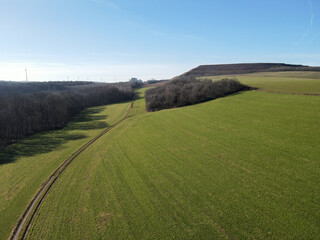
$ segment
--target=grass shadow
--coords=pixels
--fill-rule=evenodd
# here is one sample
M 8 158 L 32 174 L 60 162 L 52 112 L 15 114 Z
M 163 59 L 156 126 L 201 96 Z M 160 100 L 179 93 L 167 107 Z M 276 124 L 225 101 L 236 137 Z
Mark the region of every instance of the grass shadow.
M 22 157 L 30 157 L 35 155 L 48 153 L 60 147 L 69 141 L 73 141 L 89 137 L 85 134 L 86 130 L 100 129 L 108 127 L 108 124 L 101 120 L 106 118 L 108 115 L 96 115 L 104 110 L 104 107 L 94 107 L 96 108 L 86 109 L 76 116 L 72 122 L 68 123 L 68 125 L 62 129 L 49 131 L 44 132 L 33 135 L 22 140 L 5 148 L 0 150 L 0 166 L 4 164 L 13 163 L 18 159 Z M 79 130 L 85 132 L 83 133 L 70 133 L 74 130 Z

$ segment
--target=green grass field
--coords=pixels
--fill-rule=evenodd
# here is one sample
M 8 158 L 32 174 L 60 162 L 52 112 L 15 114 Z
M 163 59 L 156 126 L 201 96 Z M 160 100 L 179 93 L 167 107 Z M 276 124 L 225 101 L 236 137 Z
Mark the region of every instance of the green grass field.
M 90 139 L 121 118 L 129 106 L 129 103 L 118 104 L 100 107 L 96 107 L 85 110 L 63 129 L 37 134 L 21 141 L 20 142 L 0 151 L 0 239 L 7 239 L 11 230 L 36 191 L 53 170 L 57 168 L 64 160 Z
M 253 87 L 256 87 L 262 90 L 274 92 L 288 93 L 309 94 L 320 94 L 320 72 L 269 72 L 265 73 L 242 74 L 238 75 L 230 75 L 207 77 L 203 78 L 209 78 L 214 80 L 218 80 L 224 78 L 237 78 L 241 83 L 246 84 Z
M 317 239 L 320 234 L 320 186 L 319 182 L 320 164 L 320 130 L 319 126 L 320 110 L 320 97 L 266 93 L 255 91 L 250 91 L 196 105 L 150 113 L 145 113 L 143 97 L 137 100 L 129 118 L 113 129 L 87 149 L 66 169 L 45 200 L 30 232 L 30 239 L 242 239 Z M 43 167 L 40 159 L 37 166 Z M 8 187 L 0 186 L 7 191 Z M 313 89 L 308 86 L 304 89 Z

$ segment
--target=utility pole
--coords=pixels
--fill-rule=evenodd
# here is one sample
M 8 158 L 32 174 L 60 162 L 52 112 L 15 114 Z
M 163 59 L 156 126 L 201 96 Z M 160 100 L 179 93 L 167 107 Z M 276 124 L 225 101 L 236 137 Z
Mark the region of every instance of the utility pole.
M 27 69 L 25 67 L 26 80 L 27 83 L 28 81 Z

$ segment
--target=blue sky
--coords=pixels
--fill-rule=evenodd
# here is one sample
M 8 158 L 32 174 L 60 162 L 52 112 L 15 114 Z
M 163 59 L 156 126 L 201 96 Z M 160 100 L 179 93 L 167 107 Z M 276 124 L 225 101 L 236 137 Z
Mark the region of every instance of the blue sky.
M 24 80 L 24 69 L 27 68 L 30 80 L 38 81 L 59 80 L 82 80 L 123 81 L 132 76 L 145 80 L 153 78 L 170 78 L 201 64 L 213 64 L 251 62 L 279 62 L 320 66 L 320 0 L 314 0 L 49 0 L 0 0 L 0 80 Z

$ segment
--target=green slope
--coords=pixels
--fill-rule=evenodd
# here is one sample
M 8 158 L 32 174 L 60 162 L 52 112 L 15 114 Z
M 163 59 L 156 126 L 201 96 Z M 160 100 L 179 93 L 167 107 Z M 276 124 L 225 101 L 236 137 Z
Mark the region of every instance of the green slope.
M 320 98 L 315 96 L 301 96 L 266 93 L 251 91 L 192 106 L 145 114 L 143 99 L 138 100 L 135 111 L 130 117 L 91 146 L 73 162 L 63 174 L 48 196 L 42 207 L 31 231 L 30 239 L 226 239 L 247 239 L 251 238 L 264 239 L 315 239 L 320 235 L 319 218 L 320 187 L 319 182 L 320 165 L 319 161 L 320 151 L 319 147 L 320 137 L 319 119 Z
M 256 87 L 262 90 L 274 92 L 288 93 L 309 94 L 320 94 L 320 72 L 270 72 L 266 73 L 243 74 L 237 75 L 227 75 L 223 76 L 203 77 L 208 78 L 215 80 L 221 79 L 226 77 L 237 78 L 241 83 L 246 84 L 253 87 Z
M 11 230 L 35 193 L 40 186 L 49 175 L 55 169 L 76 150 L 110 125 L 114 123 L 122 117 L 130 103 L 117 104 L 92 108 L 85 110 L 72 122 L 67 125 L 64 129 L 36 134 L 13 145 L 0 152 L 0 239 L 7 239 Z

